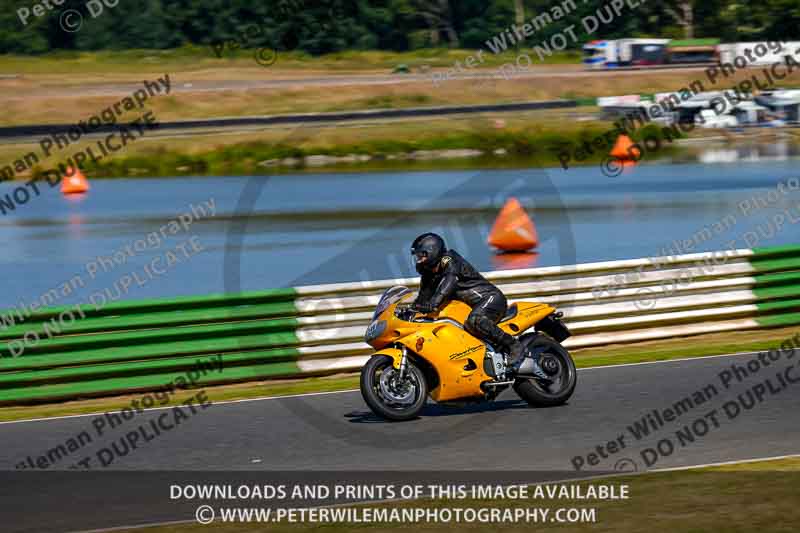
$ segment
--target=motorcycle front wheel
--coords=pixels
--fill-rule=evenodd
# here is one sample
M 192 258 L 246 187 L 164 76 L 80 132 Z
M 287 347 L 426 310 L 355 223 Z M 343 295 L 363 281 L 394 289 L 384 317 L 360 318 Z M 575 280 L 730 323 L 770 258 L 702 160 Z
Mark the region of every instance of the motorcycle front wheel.
M 427 386 L 423 373 L 409 361 L 403 379 L 399 375 L 399 371 L 392 366 L 393 358 L 383 355 L 375 355 L 368 360 L 361 371 L 360 388 L 363 399 L 375 414 L 388 420 L 397 421 L 403 421 L 415 418 L 423 408 L 428 394 Z

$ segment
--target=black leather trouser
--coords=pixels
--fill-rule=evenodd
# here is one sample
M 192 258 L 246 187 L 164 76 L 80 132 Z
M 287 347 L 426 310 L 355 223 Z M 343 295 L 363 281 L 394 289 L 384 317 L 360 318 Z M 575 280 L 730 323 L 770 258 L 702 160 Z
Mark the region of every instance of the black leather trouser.
M 495 347 L 509 351 L 518 341 L 512 336 L 502 330 L 497 325 L 505 314 L 507 310 L 507 301 L 504 295 L 499 291 L 484 294 L 474 303 L 470 302 L 473 307 L 464 324 L 466 331 L 481 340 L 487 341 Z

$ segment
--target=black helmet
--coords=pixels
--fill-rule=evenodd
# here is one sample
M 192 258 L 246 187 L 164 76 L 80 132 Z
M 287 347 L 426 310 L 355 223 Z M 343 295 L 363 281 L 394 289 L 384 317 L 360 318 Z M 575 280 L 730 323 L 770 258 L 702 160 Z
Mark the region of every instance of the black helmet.
M 443 238 L 434 233 L 426 233 L 417 237 L 412 244 L 411 248 L 411 252 L 415 259 L 417 270 L 423 269 L 426 270 L 433 270 L 447 250 Z

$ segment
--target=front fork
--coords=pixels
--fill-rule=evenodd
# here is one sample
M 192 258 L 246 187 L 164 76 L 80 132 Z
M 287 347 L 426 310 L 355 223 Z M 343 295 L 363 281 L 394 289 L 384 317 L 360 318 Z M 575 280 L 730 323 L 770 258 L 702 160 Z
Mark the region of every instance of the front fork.
M 401 351 L 402 355 L 401 355 L 399 367 L 398 372 L 398 379 L 402 381 L 404 379 L 407 368 L 408 356 L 408 351 L 405 345 L 401 346 Z

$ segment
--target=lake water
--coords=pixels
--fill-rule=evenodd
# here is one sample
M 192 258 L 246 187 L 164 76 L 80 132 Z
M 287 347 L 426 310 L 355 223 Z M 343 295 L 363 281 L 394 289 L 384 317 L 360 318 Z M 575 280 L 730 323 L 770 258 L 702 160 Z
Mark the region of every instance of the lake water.
M 0 297 L 2 307 L 33 301 L 72 278 L 73 293 L 61 290 L 55 303 L 75 303 L 107 290 L 105 298 L 140 299 L 404 276 L 410 274 L 409 244 L 418 233 L 431 230 L 442 232 L 450 244 L 482 270 L 535 266 L 650 256 L 670 251 L 673 241 L 694 241 L 694 251 L 728 248 L 732 240 L 740 248 L 798 243 L 798 226 L 788 219 L 779 231 L 772 227 L 773 218 L 800 205 L 800 191 L 788 187 L 777 193 L 778 182 L 800 185 L 797 159 L 705 164 L 646 164 L 609 179 L 595 167 L 552 169 L 316 174 L 263 177 L 213 177 L 93 180 L 91 192 L 79 198 L 64 197 L 53 188 L 0 219 L 4 289 Z M 497 257 L 486 245 L 486 235 L 500 207 L 510 195 L 519 198 L 534 219 L 541 241 L 537 255 Z M 2 183 L 0 197 L 12 191 L 15 185 Z M 182 215 L 188 227 L 168 223 Z M 197 207 L 206 203 L 204 216 Z

